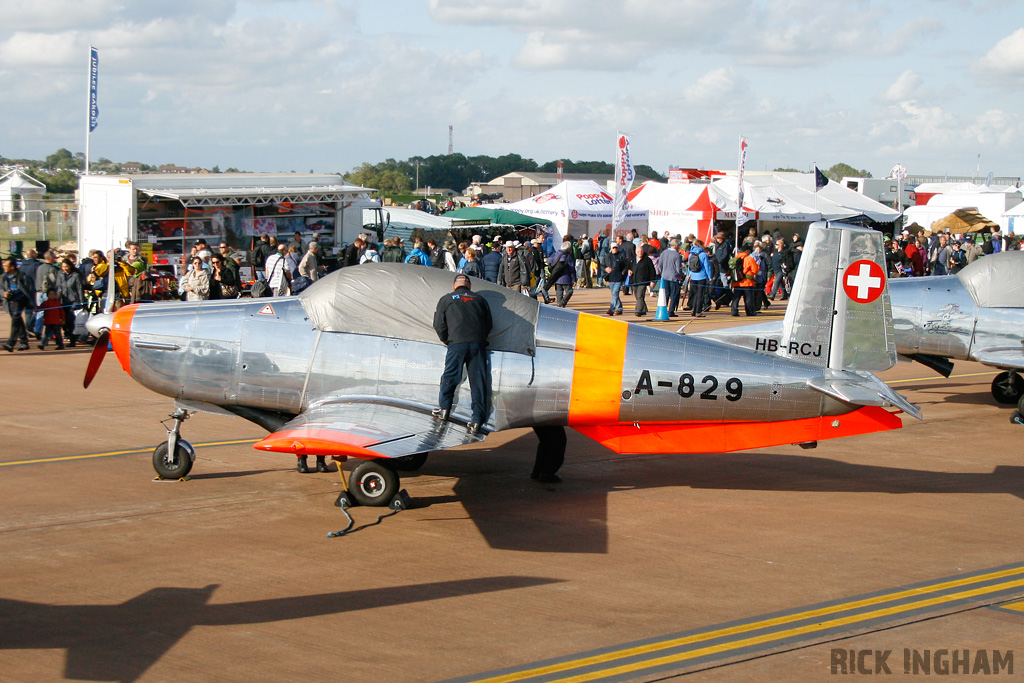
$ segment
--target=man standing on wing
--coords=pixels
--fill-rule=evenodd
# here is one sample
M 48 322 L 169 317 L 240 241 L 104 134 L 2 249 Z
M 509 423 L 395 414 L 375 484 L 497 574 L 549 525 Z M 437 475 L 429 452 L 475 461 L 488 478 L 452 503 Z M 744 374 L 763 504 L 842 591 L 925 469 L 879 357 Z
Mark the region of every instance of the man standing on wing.
M 489 376 L 487 354 L 487 340 L 492 327 L 491 312 L 485 299 L 472 291 L 469 277 L 460 273 L 453 281 L 453 293 L 442 296 L 435 309 L 433 325 L 438 337 L 447 347 L 444 370 L 441 378 L 439 394 L 439 407 L 432 412 L 435 418 L 445 422 L 449 417 L 456 390 L 461 380 L 462 368 L 467 367 L 471 393 L 472 411 L 471 421 L 467 425 L 467 431 L 474 435 L 478 434 L 487 417 L 487 394 L 489 386 Z

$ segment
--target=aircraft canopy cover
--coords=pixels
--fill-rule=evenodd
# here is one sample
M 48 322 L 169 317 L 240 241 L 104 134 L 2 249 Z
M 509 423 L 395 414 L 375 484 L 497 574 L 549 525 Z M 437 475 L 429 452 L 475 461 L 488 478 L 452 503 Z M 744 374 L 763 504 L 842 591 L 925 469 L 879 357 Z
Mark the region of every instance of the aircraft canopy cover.
M 437 344 L 441 343 L 433 327 L 433 317 L 437 302 L 444 294 L 451 294 L 455 275 L 449 271 L 420 265 L 389 263 L 369 263 L 338 270 L 317 281 L 299 295 L 302 306 L 316 328 L 323 331 L 371 335 Z M 518 292 L 477 278 L 471 278 L 471 289 L 484 297 L 491 310 L 493 326 L 489 339 L 489 350 L 529 354 L 534 352 L 539 306 L 537 301 Z
M 1024 308 L 1024 252 L 1016 251 L 1008 251 L 985 256 L 974 261 L 956 275 L 980 307 Z

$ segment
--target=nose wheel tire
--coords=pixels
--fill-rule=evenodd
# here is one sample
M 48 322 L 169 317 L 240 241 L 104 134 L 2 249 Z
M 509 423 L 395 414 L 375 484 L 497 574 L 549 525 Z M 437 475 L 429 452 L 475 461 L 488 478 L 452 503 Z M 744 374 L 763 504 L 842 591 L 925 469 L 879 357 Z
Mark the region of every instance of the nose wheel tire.
M 192 457 L 184 445 L 179 441 L 176 447 L 174 456 L 169 458 L 167 442 L 162 443 L 153 451 L 153 466 L 158 475 L 163 479 L 180 479 L 186 476 L 191 470 L 193 463 Z
M 385 507 L 389 505 L 393 497 L 398 493 L 399 479 L 395 472 L 373 460 L 366 460 L 361 463 L 353 470 L 348 482 L 348 492 L 358 505 L 374 507 Z
M 1016 372 L 1009 372 L 1005 371 L 996 375 L 992 383 L 991 389 L 993 396 L 998 403 L 1005 404 L 1013 404 L 1018 402 L 1024 395 L 1024 379 Z

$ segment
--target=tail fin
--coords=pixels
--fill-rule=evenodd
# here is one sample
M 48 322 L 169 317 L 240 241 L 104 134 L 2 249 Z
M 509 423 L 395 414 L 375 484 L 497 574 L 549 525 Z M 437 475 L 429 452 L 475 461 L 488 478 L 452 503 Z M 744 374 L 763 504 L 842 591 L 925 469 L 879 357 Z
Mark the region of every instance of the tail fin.
M 793 288 L 793 293 L 784 320 L 779 352 L 822 367 L 834 370 L 862 370 L 876 372 L 895 366 L 897 356 L 885 267 L 882 236 L 878 231 L 837 223 L 816 222 L 809 227 Z

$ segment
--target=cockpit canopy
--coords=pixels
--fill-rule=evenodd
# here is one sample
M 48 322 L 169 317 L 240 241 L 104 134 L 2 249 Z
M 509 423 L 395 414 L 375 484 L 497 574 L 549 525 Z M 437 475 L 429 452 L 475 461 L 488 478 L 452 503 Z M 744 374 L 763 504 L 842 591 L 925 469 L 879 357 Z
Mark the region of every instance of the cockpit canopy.
M 979 307 L 995 307 L 1024 308 L 1024 252 L 1012 251 L 988 255 L 978 259 L 967 266 L 956 275 L 961 281 Z
M 440 342 L 433 328 L 434 311 L 441 296 L 452 292 L 454 274 L 446 270 L 418 265 L 394 263 L 369 263 L 338 270 L 317 281 L 298 296 L 312 324 L 319 330 L 381 336 L 436 344 Z M 535 352 L 539 302 L 512 290 L 473 277 L 471 289 L 487 299 L 492 315 L 493 327 L 489 340 L 489 350 L 528 354 Z

